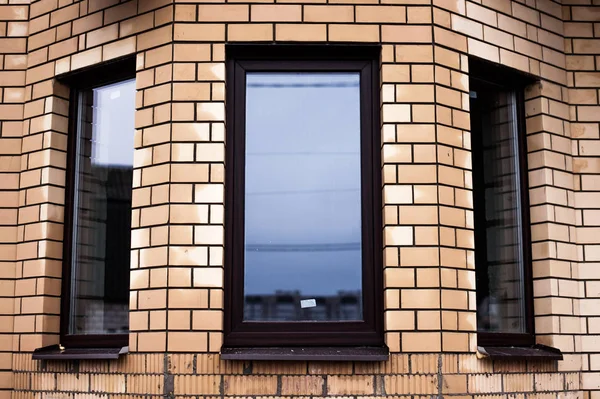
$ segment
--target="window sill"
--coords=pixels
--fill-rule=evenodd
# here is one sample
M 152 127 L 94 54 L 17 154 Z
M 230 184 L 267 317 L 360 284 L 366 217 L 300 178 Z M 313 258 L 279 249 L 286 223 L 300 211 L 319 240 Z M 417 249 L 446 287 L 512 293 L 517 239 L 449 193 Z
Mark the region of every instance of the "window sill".
M 223 347 L 221 350 L 221 358 L 225 360 L 280 360 L 303 361 L 383 361 L 388 360 L 389 354 L 389 350 L 387 346 L 380 347 L 267 347 L 241 348 Z
M 488 358 L 494 360 L 500 359 L 529 360 L 563 360 L 562 352 L 559 349 L 539 344 L 525 347 L 512 347 L 478 346 L 477 356 L 481 358 Z
M 122 355 L 129 353 L 129 346 L 113 348 L 65 348 L 58 345 L 52 345 L 44 347 L 35 350 L 32 357 L 35 360 L 116 360 Z

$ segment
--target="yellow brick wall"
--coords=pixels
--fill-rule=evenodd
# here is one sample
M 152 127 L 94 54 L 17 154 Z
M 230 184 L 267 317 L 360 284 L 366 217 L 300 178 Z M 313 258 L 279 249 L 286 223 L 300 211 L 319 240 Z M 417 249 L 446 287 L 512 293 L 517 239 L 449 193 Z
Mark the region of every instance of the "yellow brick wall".
M 15 281 L 17 265 L 16 260 L 18 229 L 18 211 L 20 200 L 19 184 L 22 158 L 22 145 L 23 117 L 25 98 L 25 72 L 27 65 L 27 47 L 28 5 L 8 5 L 0 4 L 0 397 L 4 399 L 9 398 L 13 387 L 12 354 L 14 347 L 13 333 L 15 328 L 13 315 L 15 304 Z
M 595 0 L 311 0 L 203 2 L 196 0 L 0 0 L 0 395 L 20 397 L 146 397 L 166 394 L 210 397 L 241 396 L 417 396 L 450 395 L 474 398 L 508 397 L 549 399 L 555 396 L 600 399 L 600 346 L 600 181 L 600 105 L 600 4 Z M 225 42 L 381 42 L 384 231 L 385 329 L 392 356 L 385 363 L 227 362 L 219 360 L 223 307 L 223 226 Z M 37 362 L 30 359 L 33 349 L 58 342 L 68 101 L 69 91 L 53 77 L 128 54 L 137 54 L 137 86 L 132 248 L 130 356 L 114 362 Z M 474 55 L 539 76 L 542 82 L 528 88 L 526 95 L 536 326 L 538 342 L 559 347 L 565 354 L 564 362 L 492 362 L 476 359 L 474 266 L 467 55 Z
M 579 261 L 578 265 L 572 265 L 571 275 L 580 281 L 578 289 L 570 282 L 571 288 L 564 284 L 562 293 L 559 279 L 558 292 L 563 297 L 563 292 L 570 292 L 564 296 L 572 297 L 582 318 L 559 317 L 561 329 L 575 329 L 576 323 L 581 326 L 581 338 L 575 340 L 575 350 L 586 354 L 583 364 L 582 388 L 586 390 L 597 390 L 591 393 L 593 397 L 600 397 L 600 327 L 599 309 L 600 301 L 600 223 L 600 143 L 599 121 L 600 123 L 600 4 L 594 2 L 595 7 L 574 5 L 564 9 L 565 45 L 569 110 L 569 119 L 571 131 L 574 181 L 573 185 L 574 207 L 576 226 L 577 248 L 570 249 L 571 259 Z

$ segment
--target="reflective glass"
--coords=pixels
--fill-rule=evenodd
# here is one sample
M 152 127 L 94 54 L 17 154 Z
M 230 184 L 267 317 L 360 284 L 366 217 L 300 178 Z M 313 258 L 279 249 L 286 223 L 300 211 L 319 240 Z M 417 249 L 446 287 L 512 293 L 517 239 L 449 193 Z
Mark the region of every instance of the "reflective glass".
M 515 91 L 483 90 L 476 93 L 477 108 L 481 119 L 481 126 L 474 126 L 473 131 L 474 151 L 481 151 L 480 164 L 474 166 L 480 168 L 473 173 L 481 177 L 475 178 L 476 190 L 483 190 L 484 203 L 475 203 L 476 216 L 483 220 L 476 220 L 477 226 L 485 227 L 485 248 L 475 248 L 481 252 L 477 259 L 487 259 L 477 264 L 478 318 L 478 331 L 517 333 L 525 332 L 525 297 L 524 288 L 523 227 L 521 217 L 522 208 L 521 201 L 517 107 Z
M 130 267 L 131 204 L 133 165 L 134 139 L 135 82 L 131 80 L 80 92 L 78 100 L 77 152 L 75 169 L 74 222 L 73 235 L 71 308 L 69 334 L 122 334 L 128 332 L 129 271 Z
M 247 73 L 246 94 L 245 203 L 245 244 L 244 319 L 256 321 L 317 321 L 362 320 L 361 166 L 359 73 L 257 73 Z

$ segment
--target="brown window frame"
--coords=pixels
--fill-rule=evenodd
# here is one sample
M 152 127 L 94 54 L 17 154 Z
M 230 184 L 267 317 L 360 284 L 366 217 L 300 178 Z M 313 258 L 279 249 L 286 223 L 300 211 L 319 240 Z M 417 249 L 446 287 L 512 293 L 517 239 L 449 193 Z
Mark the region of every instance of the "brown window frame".
M 526 86 L 536 82 L 535 78 L 510 68 L 491 63 L 474 57 L 469 57 L 469 71 L 470 87 L 477 86 L 495 87 L 512 90 L 516 93 L 516 102 L 519 170 L 521 210 L 520 215 L 522 230 L 522 251 L 524 263 L 523 284 L 524 291 L 525 333 L 510 333 L 481 331 L 477 331 L 477 345 L 483 347 L 525 347 L 535 345 L 535 335 L 534 312 L 531 242 L 531 230 L 527 155 L 527 144 L 524 91 Z M 485 208 L 478 204 L 485 203 L 485 192 L 479 188 L 485 187 L 482 174 L 477 172 L 482 169 L 480 154 L 482 150 L 478 140 L 474 139 L 473 134 L 471 138 L 473 163 L 473 200 L 475 229 L 475 261 L 476 281 L 481 277 L 482 264 L 488 267 L 486 254 L 477 249 L 482 247 L 481 243 L 485 241 L 485 234 L 480 233 L 486 230 L 485 222 L 480 215 L 485 214 Z M 477 108 L 471 108 L 471 128 L 473 133 L 475 122 L 479 120 Z M 478 304 L 482 295 L 487 294 L 478 289 L 476 292 Z
M 379 46 L 335 45 L 320 46 L 303 44 L 249 45 L 230 45 L 226 46 L 227 68 L 227 100 L 225 230 L 225 290 L 224 347 L 327 346 L 383 346 L 383 289 L 380 155 L 381 147 L 379 115 L 380 109 Z M 342 71 L 360 71 L 361 125 L 361 159 L 363 271 L 363 304 L 364 322 L 243 322 L 244 286 L 244 275 L 243 252 L 244 234 L 245 104 L 245 71 L 267 71 L 274 72 L 297 71 L 333 72 Z
M 126 57 L 59 77 L 57 79 L 70 88 L 69 104 L 69 134 L 67 146 L 67 156 L 65 202 L 62 277 L 61 298 L 60 339 L 61 345 L 67 348 L 114 348 L 125 347 L 129 345 L 129 334 L 69 334 L 72 277 L 72 257 L 74 218 L 74 204 L 76 171 L 75 169 L 77 152 L 78 98 L 81 91 L 87 90 L 134 78 L 136 77 L 135 57 Z

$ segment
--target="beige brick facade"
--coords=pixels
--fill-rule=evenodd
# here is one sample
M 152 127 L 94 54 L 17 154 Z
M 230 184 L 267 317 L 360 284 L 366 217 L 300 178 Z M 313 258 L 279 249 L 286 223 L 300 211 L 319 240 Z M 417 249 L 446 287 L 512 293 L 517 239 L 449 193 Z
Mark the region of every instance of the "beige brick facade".
M 310 397 L 333 396 L 363 398 L 371 396 L 547 399 L 561 398 L 600 399 L 600 0 L 235 0 L 216 2 L 193 0 L 0 0 L 0 398 L 144 398 L 160 396 L 229 397 Z M 235 42 L 296 42 L 379 42 L 382 47 L 381 68 L 384 247 L 385 339 L 392 353 L 388 362 L 239 362 L 219 360 L 223 326 L 223 206 L 225 130 L 225 44 Z M 69 88 L 58 82 L 55 76 L 130 54 L 137 54 L 137 84 L 130 311 L 130 354 L 116 361 L 33 361 L 32 350 L 59 342 L 60 298 L 69 102 Z M 562 349 L 564 361 L 493 361 L 477 359 L 472 183 L 470 149 L 468 54 L 536 75 L 541 80 L 526 91 L 527 131 L 536 330 L 537 342 Z

